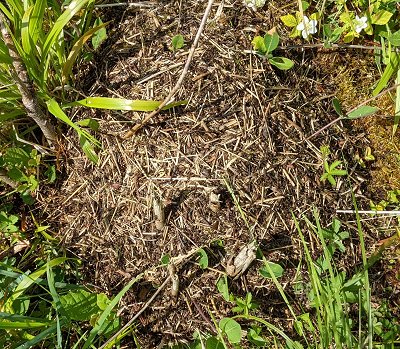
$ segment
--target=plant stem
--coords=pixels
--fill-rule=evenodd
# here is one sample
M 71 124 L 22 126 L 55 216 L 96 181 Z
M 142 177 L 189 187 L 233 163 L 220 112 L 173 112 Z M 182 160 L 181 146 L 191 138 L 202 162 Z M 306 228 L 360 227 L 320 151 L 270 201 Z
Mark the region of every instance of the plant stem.
M 26 68 L 15 46 L 11 36 L 8 31 L 6 19 L 3 13 L 0 10 L 0 28 L 4 43 L 7 46 L 12 63 L 13 68 L 10 69 L 12 75 L 15 83 L 21 95 L 23 104 L 26 110 L 27 115 L 39 126 L 49 144 L 54 146 L 57 141 L 57 135 L 54 127 L 51 123 L 49 119 L 44 113 L 40 107 L 34 92 L 34 87 L 28 76 Z

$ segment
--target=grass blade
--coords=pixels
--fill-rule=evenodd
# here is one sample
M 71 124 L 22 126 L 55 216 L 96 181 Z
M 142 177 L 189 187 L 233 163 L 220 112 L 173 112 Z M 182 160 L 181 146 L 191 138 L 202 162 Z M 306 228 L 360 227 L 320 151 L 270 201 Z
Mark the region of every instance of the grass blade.
M 377 85 L 373 91 L 372 94 L 373 96 L 377 96 L 386 86 L 390 79 L 397 70 L 399 68 L 400 58 L 400 54 L 399 54 L 392 52 L 391 55 L 389 63 L 386 67 Z
M 88 98 L 71 103 L 65 106 L 75 106 L 80 105 L 88 107 L 95 108 L 115 110 L 139 111 L 148 112 L 156 110 L 161 103 L 160 101 L 155 101 L 151 100 L 147 101 L 143 100 L 132 100 L 119 98 L 99 97 L 86 97 Z M 187 104 L 187 101 L 177 101 L 169 104 L 162 109 L 165 110 L 181 105 Z
M 100 29 L 105 27 L 109 22 L 105 23 L 103 23 L 89 30 L 80 37 L 77 41 L 72 48 L 66 61 L 63 67 L 62 73 L 64 81 L 68 79 L 72 71 L 73 66 L 79 53 L 88 39 L 97 31 Z
M 99 333 L 99 332 L 107 318 L 110 314 L 111 312 L 125 294 L 133 285 L 135 283 L 142 278 L 142 274 L 140 274 L 140 275 L 130 281 L 115 297 L 108 305 L 99 318 L 96 323 L 96 324 L 91 331 L 87 340 L 84 345 L 82 349 L 86 349 L 92 345 L 95 338 Z

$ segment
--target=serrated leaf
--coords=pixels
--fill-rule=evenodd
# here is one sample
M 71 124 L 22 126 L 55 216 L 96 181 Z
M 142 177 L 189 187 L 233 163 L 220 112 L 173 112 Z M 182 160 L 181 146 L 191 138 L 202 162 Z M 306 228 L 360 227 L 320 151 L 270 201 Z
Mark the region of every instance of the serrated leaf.
M 205 250 L 204 249 L 200 249 L 196 252 L 200 255 L 199 261 L 198 262 L 201 268 L 204 269 L 208 267 L 208 256 Z
M 29 179 L 20 169 L 16 168 L 13 168 L 7 172 L 8 176 L 13 180 L 17 182 L 28 182 L 29 180 Z
M 89 321 L 92 315 L 99 313 L 101 310 L 97 304 L 97 294 L 89 292 L 82 289 L 70 291 L 65 295 L 60 296 L 60 302 L 66 314 L 71 320 L 80 321 Z
M 268 278 L 272 278 L 272 276 L 271 271 L 275 277 L 278 278 L 282 276 L 284 271 L 284 269 L 278 264 L 271 262 L 266 262 L 268 263 L 268 267 L 267 265 L 262 266 L 259 270 L 259 272 L 263 277 Z
M 279 41 L 279 36 L 276 31 L 272 34 L 266 33 L 264 37 L 264 41 L 266 50 L 266 53 L 270 53 L 278 47 Z
M 346 115 L 346 119 L 355 119 L 371 115 L 379 111 L 379 108 L 366 105 L 364 105 L 351 112 Z
M 283 57 L 273 57 L 269 59 L 269 62 L 273 65 L 282 70 L 288 70 L 292 68 L 294 64 L 295 63 L 291 60 L 287 58 Z
M 16 147 L 10 147 L 12 148 L 8 148 L 3 156 L 3 160 L 6 164 L 14 166 L 19 166 L 19 167 L 23 166 L 27 167 L 30 157 L 29 155 L 24 149 Z
M 93 35 L 91 41 L 94 49 L 96 50 L 100 47 L 101 43 L 105 41 L 107 38 L 107 33 L 106 29 L 103 25 L 101 18 L 96 18 L 94 25 L 96 27 L 101 26 Z
M 281 20 L 286 26 L 291 27 L 296 27 L 298 23 L 297 22 L 296 17 L 290 14 L 279 17 Z
M 228 339 L 228 340 L 231 344 L 240 343 L 241 339 L 242 332 L 241 331 L 241 327 L 239 323 L 238 323 L 234 320 L 230 318 L 222 318 L 224 319 L 220 320 L 219 325 L 220 329 L 225 333 Z
M 218 290 L 221 294 L 223 297 L 225 301 L 229 301 L 229 295 L 228 280 L 226 275 L 221 275 L 216 284 Z
M 171 43 L 173 50 L 175 51 L 183 47 L 184 45 L 184 39 L 182 35 L 178 34 L 179 35 L 176 35 L 172 38 Z
M 393 13 L 390 12 L 382 9 L 383 10 L 380 10 L 371 16 L 372 24 L 379 25 L 384 25 L 388 23 L 393 14 Z

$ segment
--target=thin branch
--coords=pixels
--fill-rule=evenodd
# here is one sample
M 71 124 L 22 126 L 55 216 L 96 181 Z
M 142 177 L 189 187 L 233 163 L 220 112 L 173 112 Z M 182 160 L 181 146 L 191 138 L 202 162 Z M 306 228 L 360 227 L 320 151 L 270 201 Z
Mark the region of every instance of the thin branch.
M 8 31 L 7 26 L 7 21 L 4 14 L 0 10 L 0 28 L 4 43 L 7 46 L 12 63 L 11 73 L 22 98 L 22 102 L 26 110 L 27 115 L 36 122 L 36 123 L 40 128 L 49 144 L 54 146 L 57 141 L 57 134 L 54 127 L 51 123 L 49 119 L 43 112 L 40 107 L 36 97 L 33 85 L 29 79 L 27 71 L 25 66 L 15 46 L 11 36 Z
M 370 102 L 375 99 L 380 97 L 388 92 L 395 89 L 400 86 L 400 84 L 395 84 L 395 85 L 391 87 L 386 89 L 377 95 L 370 98 L 366 100 L 352 109 L 346 113 L 346 115 L 354 111 L 358 108 Z M 305 139 L 305 141 L 306 141 L 314 137 L 322 132 L 337 122 L 341 120 L 346 120 L 346 116 L 339 116 L 339 117 L 330 122 L 314 133 Z
M 214 0 L 209 0 L 201 22 L 199 27 L 195 38 L 190 50 L 189 54 L 182 72 L 179 78 L 174 87 L 163 101 L 156 110 L 152 112 L 145 117 L 143 121 L 137 124 L 128 131 L 122 138 L 128 138 L 132 136 L 146 124 L 149 120 L 160 112 L 164 106 L 166 106 L 181 86 L 185 77 L 186 76 L 196 48 L 198 44 L 200 38 L 203 31 L 208 17 Z

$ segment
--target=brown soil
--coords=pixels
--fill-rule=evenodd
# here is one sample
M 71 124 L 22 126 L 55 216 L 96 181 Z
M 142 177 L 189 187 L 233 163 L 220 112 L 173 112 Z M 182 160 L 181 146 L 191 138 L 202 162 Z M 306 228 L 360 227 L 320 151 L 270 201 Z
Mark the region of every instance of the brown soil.
M 332 104 L 332 97 L 338 93 L 337 70 L 362 60 L 374 71 L 373 60 L 365 60 L 365 52 L 328 50 L 277 50 L 277 54 L 293 59 L 296 65 L 288 72 L 277 71 L 268 62 L 249 52 L 252 38 L 276 26 L 281 34 L 286 32 L 279 22 L 280 10 L 278 4 L 271 2 L 255 15 L 239 2 L 221 2 L 214 6 L 184 83 L 175 100 L 189 100 L 187 105 L 156 116 L 134 137 L 124 140 L 120 137 L 145 114 L 130 112 L 75 110 L 75 120 L 91 117 L 101 122 L 101 129 L 96 135 L 102 142 L 99 165 L 95 166 L 83 155 L 72 131 L 65 136 L 67 147 L 64 168 L 65 177 L 54 190 L 39 198 L 42 210 L 51 226 L 56 226 L 64 247 L 83 261 L 87 282 L 100 290 L 115 294 L 133 277 L 145 271 L 144 279 L 124 298 L 119 310 L 129 319 L 142 307 L 168 275 L 167 268 L 156 268 L 165 254 L 185 260 L 178 267 L 180 286 L 178 297 L 172 297 L 170 284 L 160 294 L 137 321 L 136 334 L 143 348 L 154 348 L 161 343 L 190 340 L 195 330 L 214 332 L 211 315 L 218 319 L 230 314 L 231 304 L 223 300 L 214 284 L 225 271 L 224 264 L 251 240 L 251 235 L 227 187 L 228 182 L 238 199 L 251 230 L 268 260 L 281 264 L 286 269 L 281 281 L 290 297 L 295 297 L 293 289 L 298 264 L 303 259 L 301 245 L 292 217 L 312 216 L 313 207 L 319 210 L 323 224 L 329 224 L 337 209 L 352 209 L 351 188 L 355 193 L 359 205 L 368 209 L 369 195 L 366 186 L 370 171 L 359 166 L 354 156 L 363 152 L 369 143 L 364 134 L 348 123 L 339 123 L 311 139 L 307 138 L 336 117 Z M 176 83 L 205 8 L 205 3 L 197 1 L 163 1 L 151 8 L 106 11 L 102 20 L 112 20 L 108 32 L 109 38 L 97 54 L 96 63 L 87 65 L 85 74 L 79 77 L 84 95 L 162 100 Z M 243 296 L 248 290 L 260 304 L 259 315 L 290 332 L 292 328 L 286 307 L 272 283 L 257 272 L 262 263 L 255 261 L 243 276 L 230 281 L 230 292 Z M 350 175 L 349 180 L 339 177 L 337 189 L 319 180 L 323 170 L 320 148 L 327 144 L 331 151 L 330 160 L 344 160 Z M 349 270 L 359 263 L 360 253 L 356 241 L 340 266 Z M 199 248 L 207 249 L 210 260 L 209 268 L 204 270 L 199 267 L 194 253 Z M 168 47 L 172 37 L 178 33 L 184 35 L 186 46 L 174 54 Z M 369 247 L 382 238 L 368 220 L 365 227 Z M 310 236 L 314 251 L 318 256 L 317 238 Z

